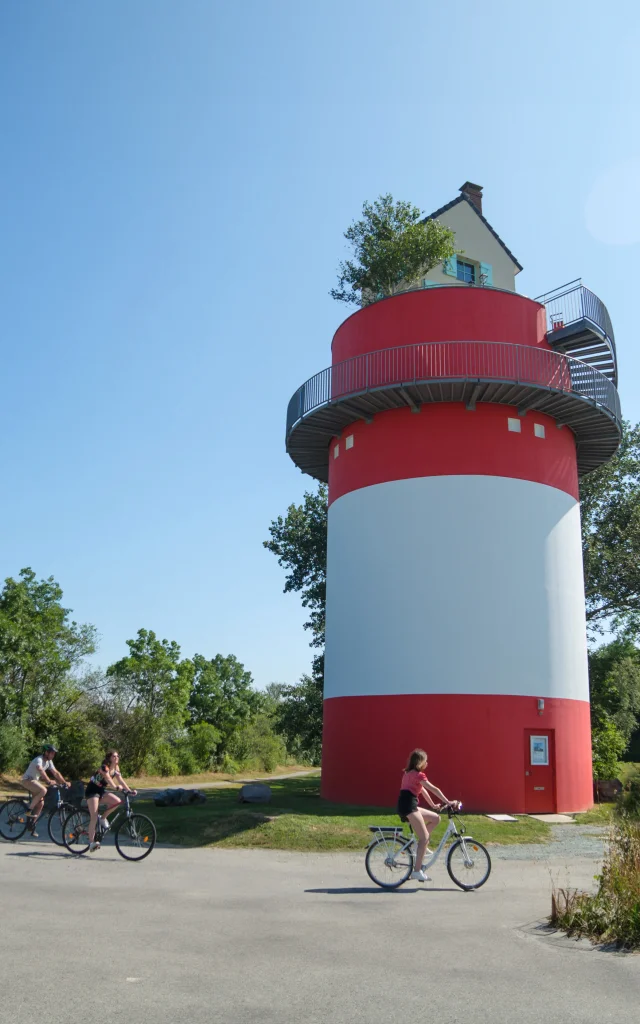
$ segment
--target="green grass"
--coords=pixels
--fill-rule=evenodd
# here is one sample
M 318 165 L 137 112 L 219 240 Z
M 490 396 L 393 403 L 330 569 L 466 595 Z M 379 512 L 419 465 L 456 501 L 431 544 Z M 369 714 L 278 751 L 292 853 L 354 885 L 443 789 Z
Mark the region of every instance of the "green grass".
M 573 816 L 578 824 L 601 824 L 604 826 L 610 825 L 613 819 L 613 815 L 615 804 L 614 802 L 596 804 L 591 810 L 583 813 L 578 813 Z
M 320 777 L 308 777 L 271 782 L 272 800 L 268 805 L 243 805 L 238 803 L 238 787 L 227 787 L 207 792 L 206 803 L 180 808 L 158 808 L 149 800 L 136 800 L 135 807 L 150 816 L 156 824 L 159 842 L 191 847 L 208 846 L 297 850 L 313 852 L 362 850 L 370 840 L 368 824 L 399 825 L 398 815 L 388 809 L 333 804 L 319 798 Z M 548 841 L 550 826 L 531 818 L 519 817 L 517 823 L 498 823 L 480 815 L 464 815 L 466 830 L 481 842 L 507 844 Z M 447 825 L 443 821 L 434 834 L 436 843 Z

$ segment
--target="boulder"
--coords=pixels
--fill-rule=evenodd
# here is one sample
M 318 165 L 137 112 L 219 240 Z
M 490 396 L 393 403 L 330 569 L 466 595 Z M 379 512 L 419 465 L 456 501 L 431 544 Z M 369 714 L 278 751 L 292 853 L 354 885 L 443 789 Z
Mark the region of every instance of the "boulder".
M 608 780 L 595 780 L 593 789 L 594 797 L 594 801 L 598 802 L 603 801 L 608 802 L 612 802 L 616 800 L 623 787 L 621 781 L 617 779 L 610 779 Z
M 154 796 L 154 805 L 162 807 L 173 807 L 184 806 L 197 803 L 204 803 L 207 799 L 202 793 L 197 790 L 187 790 L 180 788 L 178 789 L 168 789 Z
M 266 803 L 270 802 L 272 795 L 271 789 L 268 785 L 261 783 L 250 783 L 242 786 L 239 792 L 239 802 L 244 803 Z

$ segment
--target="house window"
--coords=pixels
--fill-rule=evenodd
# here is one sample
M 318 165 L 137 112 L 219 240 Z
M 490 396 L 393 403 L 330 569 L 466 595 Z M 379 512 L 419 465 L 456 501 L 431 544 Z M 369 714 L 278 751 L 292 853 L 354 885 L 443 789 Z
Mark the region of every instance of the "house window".
M 345 444 L 345 448 L 348 450 L 352 448 L 353 448 L 354 442 L 354 435 L 349 435 L 346 437 Z
M 465 261 L 461 261 L 458 257 L 457 262 L 457 279 L 467 283 L 474 284 L 476 279 L 476 271 L 474 265 Z
M 508 431 L 520 433 L 521 431 L 521 420 L 518 418 L 514 418 L 508 417 Z

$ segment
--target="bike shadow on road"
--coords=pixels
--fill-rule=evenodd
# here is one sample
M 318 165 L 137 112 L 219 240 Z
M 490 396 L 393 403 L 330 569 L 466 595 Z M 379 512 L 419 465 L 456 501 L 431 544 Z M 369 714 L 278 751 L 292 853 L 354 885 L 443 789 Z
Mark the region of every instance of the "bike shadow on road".
M 350 894 L 384 895 L 390 896 L 395 895 L 405 895 L 414 894 L 418 892 L 445 892 L 461 894 L 467 894 L 456 887 L 430 887 L 426 889 L 417 887 L 392 889 L 385 889 L 378 887 L 342 887 L 338 888 L 322 888 L 304 889 L 305 894 L 352 895 Z
M 70 855 L 67 851 L 57 850 L 49 850 L 34 848 L 31 849 L 17 850 L 7 853 L 6 856 L 23 857 L 44 857 L 48 858 L 55 857 L 69 857 Z

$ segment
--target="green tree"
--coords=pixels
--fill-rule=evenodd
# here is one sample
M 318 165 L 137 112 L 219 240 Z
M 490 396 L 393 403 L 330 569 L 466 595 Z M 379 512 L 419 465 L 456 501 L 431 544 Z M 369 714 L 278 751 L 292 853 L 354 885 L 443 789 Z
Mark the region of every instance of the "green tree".
M 193 663 L 187 659 L 182 661 L 180 647 L 175 641 L 159 640 L 154 632 L 140 629 L 135 640 L 128 640 L 129 655 L 108 667 L 106 674 L 111 683 L 111 692 L 127 709 L 134 707 L 142 708 L 151 719 L 162 719 L 181 722 L 185 721 L 191 683 L 194 674 Z
M 262 713 L 257 715 L 234 733 L 229 744 L 228 754 L 241 768 L 272 772 L 277 766 L 285 764 L 287 752 L 282 738 L 274 732 L 272 719 L 266 714 Z
M 327 486 L 321 483 L 315 493 L 305 492 L 302 505 L 290 505 L 284 518 L 280 516 L 272 522 L 269 528 L 271 539 L 263 542 L 263 546 L 278 557 L 278 564 L 286 570 L 284 593 L 301 592 L 303 607 L 309 610 L 310 616 L 304 627 L 312 632 L 311 647 L 324 647 L 325 637 L 326 569 L 327 549 Z
M 191 727 L 189 734 L 190 744 L 198 771 L 207 771 L 213 769 L 221 736 L 217 729 L 208 722 L 198 722 Z
M 640 650 L 628 640 L 619 639 L 589 652 L 589 671 L 590 693 L 593 719 L 596 723 L 603 714 L 616 727 L 626 746 L 637 727 L 640 713 Z
M 583 555 L 587 625 L 592 638 L 608 630 L 632 638 L 640 638 L 640 426 L 624 423 L 621 447 L 612 460 L 583 478 L 580 485 Z
M 232 735 L 260 711 L 261 696 L 254 688 L 251 674 L 233 655 L 223 656 L 219 654 L 209 660 L 198 654 L 193 657 L 194 676 L 188 703 L 192 724 L 207 723 L 215 727 L 220 737 L 216 753 L 219 762 L 226 755 Z
M 352 250 L 352 259 L 340 262 L 338 276 L 338 287 L 331 290 L 330 295 L 336 300 L 362 306 L 378 298 L 391 295 L 400 290 L 415 285 L 425 273 L 454 254 L 454 233 L 437 221 L 424 219 L 423 213 L 411 203 L 394 200 L 390 193 L 379 197 L 372 203 L 363 203 L 362 219 L 353 222 L 344 234 Z
M 18 726 L 10 722 L 0 722 L 0 773 L 17 771 L 20 767 L 24 768 L 24 763 L 27 759 L 27 747 L 24 736 Z
M 278 731 L 285 737 L 288 751 L 299 760 L 308 761 L 312 764 L 319 764 L 321 759 L 323 700 L 323 677 L 305 674 L 297 684 L 285 687 L 276 714 Z
M 301 505 L 291 504 L 285 517 L 280 516 L 270 524 L 271 539 L 262 543 L 266 548 L 277 556 L 279 564 L 286 572 L 284 592 L 301 592 L 303 605 L 310 613 L 304 628 L 311 632 L 310 646 L 323 649 L 313 658 L 311 675 L 305 675 L 295 685 L 271 684 L 279 689 L 267 693 L 267 699 L 271 703 L 277 730 L 285 737 L 289 753 L 297 758 L 319 765 L 321 756 L 325 626 L 327 539 L 327 487 L 321 484 L 315 493 L 306 492 Z
M 602 711 L 592 717 L 592 742 L 593 778 L 603 780 L 615 778 L 618 772 L 618 763 L 625 749 L 625 741 L 620 732 L 606 712 Z
M 32 569 L 26 568 L 20 571 L 18 580 L 7 578 L 0 596 L 0 720 L 14 722 L 24 735 L 26 730 L 37 731 L 46 726 L 52 711 L 73 705 L 79 692 L 69 673 L 87 656 L 96 650 L 96 630 L 91 624 L 80 625 L 70 619 L 70 610 L 62 606 L 62 590 L 53 578 L 38 580 Z
M 117 740 L 123 748 L 120 752 L 128 770 L 136 773 L 142 770 L 146 760 L 171 731 L 182 728 L 187 720 L 187 708 L 194 671 L 193 663 L 188 659 L 181 659 L 180 647 L 175 641 L 159 640 L 154 632 L 140 629 L 135 640 L 128 640 L 129 655 L 108 667 L 106 674 L 111 692 L 105 710 L 111 721 L 113 743 Z

